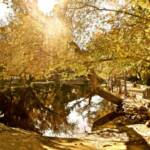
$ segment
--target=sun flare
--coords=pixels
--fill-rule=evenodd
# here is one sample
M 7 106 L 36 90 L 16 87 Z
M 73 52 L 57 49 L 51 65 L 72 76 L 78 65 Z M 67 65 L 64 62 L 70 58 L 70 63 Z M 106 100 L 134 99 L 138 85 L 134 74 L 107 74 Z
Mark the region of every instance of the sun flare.
M 38 0 L 38 6 L 39 8 L 43 13 L 47 15 L 47 14 L 51 14 L 50 13 L 53 9 L 56 4 L 57 4 L 58 0 Z

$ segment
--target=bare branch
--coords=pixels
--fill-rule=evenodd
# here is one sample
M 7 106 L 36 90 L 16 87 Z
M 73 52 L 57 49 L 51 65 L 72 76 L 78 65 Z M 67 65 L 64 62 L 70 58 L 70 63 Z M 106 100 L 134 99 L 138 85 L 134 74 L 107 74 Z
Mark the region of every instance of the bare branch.
M 85 3 L 83 3 L 83 5 L 79 7 L 69 8 L 70 9 L 82 9 L 86 7 L 90 7 L 96 9 L 94 10 L 103 11 L 115 12 L 120 13 L 131 16 L 142 19 L 149 21 L 150 21 L 150 18 L 146 18 L 136 14 L 131 13 L 127 11 L 112 9 L 104 8 L 100 8 L 94 5 L 89 4 Z

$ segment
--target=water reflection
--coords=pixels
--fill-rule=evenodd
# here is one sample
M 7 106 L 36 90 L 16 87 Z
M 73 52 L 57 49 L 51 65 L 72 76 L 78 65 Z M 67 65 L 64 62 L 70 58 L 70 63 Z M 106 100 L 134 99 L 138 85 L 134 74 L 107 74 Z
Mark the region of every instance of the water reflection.
M 89 118 L 91 114 L 95 113 L 100 107 L 100 103 L 104 100 L 101 97 L 97 96 L 93 96 L 91 100 L 91 104 L 92 105 L 88 106 L 89 105 L 89 100 L 84 98 L 81 98 L 72 102 L 68 103 L 68 108 L 73 108 L 68 116 L 68 122 L 72 124 L 75 124 L 74 132 L 76 133 L 80 133 L 91 132 L 91 125 L 89 121 Z M 90 108 L 88 110 L 87 106 L 88 107 Z M 90 114 L 89 113 L 90 111 Z
M 76 137 L 82 134 L 89 133 L 91 132 L 93 121 L 97 116 L 102 114 L 107 111 L 108 111 L 108 106 L 106 111 L 106 105 L 109 106 L 109 102 L 108 102 L 99 96 L 96 95 L 91 98 L 90 105 L 89 104 L 89 99 L 83 98 L 78 99 L 68 103 L 66 107 L 66 109 L 69 109 L 70 111 L 69 115 L 67 116 L 67 120 L 69 124 L 73 126 L 73 128 L 69 129 L 68 129 L 66 133 L 62 132 L 63 133 L 55 133 L 53 130 L 49 129 L 45 131 L 44 131 L 43 135 L 45 136 L 56 137 L 68 137 L 66 138 L 72 137 Z

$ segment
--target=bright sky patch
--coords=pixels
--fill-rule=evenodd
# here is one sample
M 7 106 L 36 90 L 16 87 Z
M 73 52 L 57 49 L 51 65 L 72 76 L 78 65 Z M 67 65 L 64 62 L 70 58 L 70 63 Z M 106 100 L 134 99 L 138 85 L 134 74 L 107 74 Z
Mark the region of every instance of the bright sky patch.
M 8 25 L 10 21 L 11 21 L 14 16 L 14 13 L 12 8 L 6 4 L 4 4 L 4 3 L 0 1 L 0 27 L 2 27 Z
M 49 15 L 53 9 L 56 4 L 57 4 L 58 0 L 38 0 L 38 6 L 41 12 L 42 11 L 45 15 Z

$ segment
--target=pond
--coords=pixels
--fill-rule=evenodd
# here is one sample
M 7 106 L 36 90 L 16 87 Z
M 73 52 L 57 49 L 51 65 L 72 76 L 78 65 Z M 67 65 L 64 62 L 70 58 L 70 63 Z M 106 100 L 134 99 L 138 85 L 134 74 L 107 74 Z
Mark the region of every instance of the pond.
M 96 95 L 92 97 L 90 101 L 90 107 L 89 104 L 89 99 L 83 98 L 78 99 L 68 103 L 66 107 L 66 109 L 69 109 L 70 111 L 69 115 L 67 116 L 67 120 L 70 125 L 73 125 L 73 129 L 72 127 L 71 130 L 67 130 L 67 133 L 54 133 L 53 130 L 49 129 L 45 131 L 43 135 L 46 136 L 53 137 L 51 136 L 58 137 L 76 137 L 82 134 L 91 133 L 92 131 L 92 126 L 94 121 L 99 118 L 103 116 L 112 111 L 113 111 L 114 107 L 114 105 L 97 95 Z

